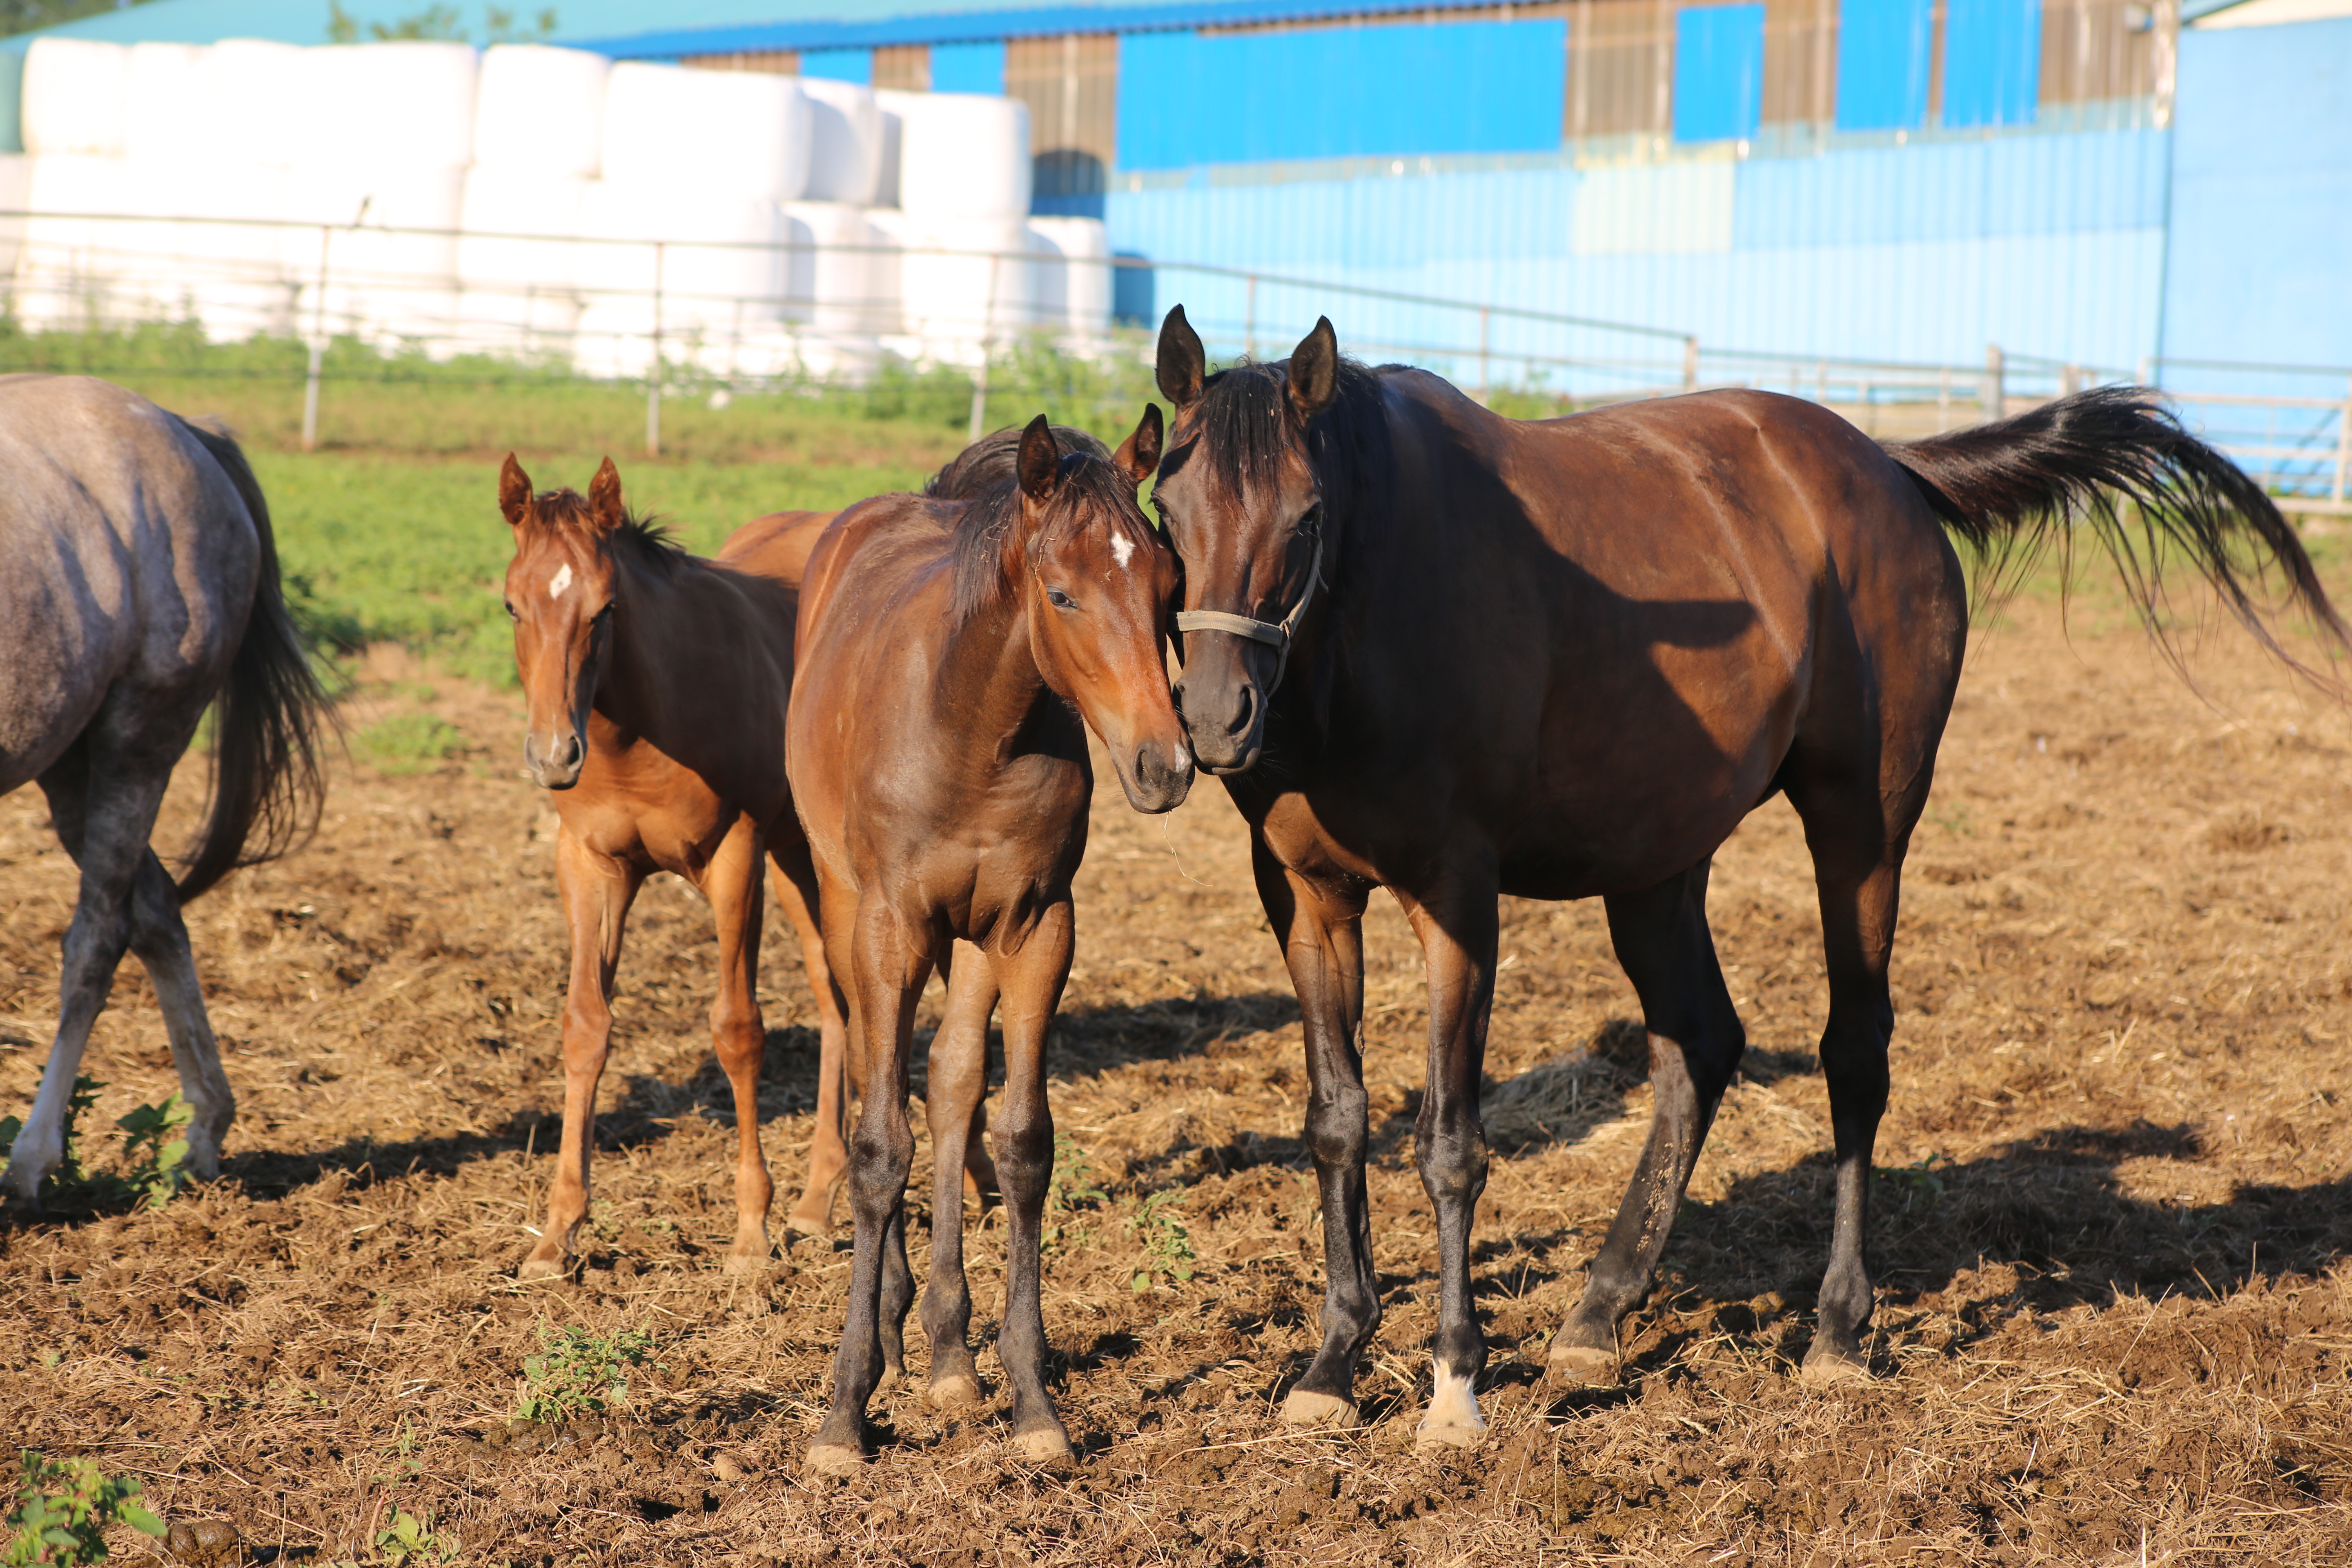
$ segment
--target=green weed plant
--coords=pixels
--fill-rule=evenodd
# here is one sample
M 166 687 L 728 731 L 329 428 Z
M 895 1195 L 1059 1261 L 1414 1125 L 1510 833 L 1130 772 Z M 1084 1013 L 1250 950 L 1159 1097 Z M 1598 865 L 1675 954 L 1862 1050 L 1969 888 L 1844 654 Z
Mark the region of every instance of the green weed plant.
M 1131 1279 L 1131 1289 L 1139 1294 L 1159 1281 L 1172 1284 L 1189 1281 L 1193 1276 L 1194 1253 L 1187 1229 L 1175 1209 L 1183 1194 L 1172 1189 L 1148 1194 L 1124 1225 L 1142 1251 L 1142 1262 Z
M 19 1453 L 23 1477 L 16 1507 L 6 1520 L 5 1568 L 91 1564 L 108 1561 L 110 1553 L 103 1536 L 107 1527 L 119 1522 L 159 1540 L 167 1533 L 163 1521 L 138 1502 L 142 1489 L 136 1479 L 107 1477 L 95 1461 L 86 1458 L 50 1459 L 29 1448 Z
M 524 1362 L 525 1390 L 517 1411 L 521 1419 L 551 1425 L 607 1413 L 611 1406 L 626 1399 L 632 1373 L 659 1370 L 653 1358 L 655 1341 L 652 1334 L 625 1330 L 603 1336 L 574 1326 L 542 1331 L 541 1352 Z

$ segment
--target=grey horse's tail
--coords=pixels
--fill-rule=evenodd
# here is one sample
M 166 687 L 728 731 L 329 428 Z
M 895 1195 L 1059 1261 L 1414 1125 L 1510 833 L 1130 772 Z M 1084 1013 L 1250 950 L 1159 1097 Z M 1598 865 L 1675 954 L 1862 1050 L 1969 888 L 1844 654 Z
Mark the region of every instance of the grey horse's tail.
M 217 462 L 239 494 L 256 526 L 261 545 L 258 579 L 247 622 L 217 704 L 212 791 L 206 822 L 185 859 L 176 888 L 182 902 L 196 898 L 234 869 L 283 855 L 316 826 L 325 787 L 320 759 L 322 732 L 332 725 L 327 698 L 310 662 L 307 647 L 284 601 L 270 516 L 257 479 L 236 442 L 227 434 L 183 419 L 181 423 Z

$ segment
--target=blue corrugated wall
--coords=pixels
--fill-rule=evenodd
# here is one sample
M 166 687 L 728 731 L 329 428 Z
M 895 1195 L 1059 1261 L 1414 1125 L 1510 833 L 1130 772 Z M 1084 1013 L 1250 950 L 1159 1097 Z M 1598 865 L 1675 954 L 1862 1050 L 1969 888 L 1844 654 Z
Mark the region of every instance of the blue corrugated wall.
M 2164 132 L 2124 130 L 1839 150 L 1804 158 L 1683 157 L 1663 163 L 1480 170 L 1407 167 L 1402 174 L 1113 190 L 1108 218 L 1120 250 L 1696 332 L 1708 347 L 1967 365 L 1980 361 L 1986 343 L 2127 370 L 2157 350 L 2167 168 Z M 1397 346 L 1475 344 L 1477 321 L 1461 312 L 1259 286 L 1255 312 L 1261 351 L 1285 347 L 1327 307 L 1344 332 Z M 1249 311 L 1246 283 L 1161 270 L 1153 308 L 1182 300 L 1201 320 L 1241 324 Z M 1496 349 L 1579 356 L 1636 348 L 1623 340 L 1490 322 Z
M 2181 42 L 2171 198 L 2171 249 L 2165 300 L 2164 353 L 2169 358 L 2352 366 L 2352 18 L 2184 34 Z M 2275 390 L 2341 395 L 2340 385 L 2283 384 Z

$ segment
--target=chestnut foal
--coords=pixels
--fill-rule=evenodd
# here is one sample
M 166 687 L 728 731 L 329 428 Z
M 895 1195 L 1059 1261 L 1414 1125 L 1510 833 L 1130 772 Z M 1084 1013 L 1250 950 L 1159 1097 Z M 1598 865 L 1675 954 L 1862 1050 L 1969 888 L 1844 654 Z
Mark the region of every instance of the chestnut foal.
M 1173 557 L 1135 504 L 1136 485 L 1157 466 L 1162 428 L 1152 406 L 1112 459 L 1062 452 L 1042 416 L 1019 439 L 1015 478 L 963 504 L 907 495 L 876 498 L 842 513 L 817 545 L 804 580 L 787 764 L 817 869 L 825 946 L 847 995 L 852 1050 L 865 1093 L 849 1149 L 856 1252 L 831 1406 L 807 1455 L 813 1471 L 848 1472 L 863 1463 L 863 1417 L 912 1294 L 904 1255 L 905 1197 L 914 1146 L 906 1105 L 914 1009 L 929 973 L 958 939 L 973 945 L 949 976 L 948 1019 L 932 1048 L 935 1100 L 952 1106 L 950 1082 L 979 1081 L 979 1060 L 941 1061 L 941 1047 L 983 1045 L 989 1005 L 1001 991 L 1006 1085 L 993 1140 L 1008 1216 L 1008 1276 L 999 1351 L 1013 1395 L 1015 1442 L 1034 1460 L 1067 1456 L 1069 1442 L 1045 1387 L 1038 1235 L 1054 1147 L 1043 1048 L 1074 952 L 1071 881 L 1084 853 L 1092 783 L 1085 727 L 1103 738 L 1131 805 L 1149 813 L 1172 809 L 1189 790 L 1192 757 L 1168 689 L 1162 641 L 1176 579 Z M 921 1320 L 931 1348 L 929 1398 L 943 1406 L 977 1399 L 957 1187 L 963 1119 L 934 1110 L 933 1250 Z
M 587 1208 L 595 1091 L 608 1052 L 611 994 L 627 914 L 644 879 L 659 869 L 676 873 L 701 890 L 715 912 L 720 983 L 710 1017 L 717 1057 L 733 1089 L 738 1129 L 737 1230 L 725 1259 L 730 1270 L 756 1268 L 770 1256 L 766 1220 L 772 1188 L 760 1146 L 757 1083 L 765 1038 L 756 991 L 762 859 L 771 861 L 775 895 L 797 928 L 822 1021 L 823 1068 L 809 1185 L 790 1218 L 794 1229 L 823 1231 L 839 1175 L 844 1026 L 814 919 L 814 879 L 783 769 L 785 709 L 792 679 L 797 576 L 807 549 L 774 531 L 713 562 L 690 557 L 626 512 L 614 465 L 604 462 L 584 498 L 569 489 L 538 496 L 511 455 L 500 473 L 499 502 L 516 542 L 504 589 L 530 719 L 523 752 L 532 779 L 551 791 L 560 820 L 556 868 L 573 952 L 562 1032 L 566 1079 L 562 1147 L 542 1235 L 519 1270 L 523 1279 L 562 1274 Z

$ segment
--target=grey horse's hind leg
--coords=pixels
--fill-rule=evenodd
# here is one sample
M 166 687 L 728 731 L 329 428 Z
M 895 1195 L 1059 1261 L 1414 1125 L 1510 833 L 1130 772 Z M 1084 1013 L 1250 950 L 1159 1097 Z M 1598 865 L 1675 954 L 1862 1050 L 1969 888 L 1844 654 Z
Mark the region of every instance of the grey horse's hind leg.
M 133 891 L 143 865 L 153 861 L 148 842 L 168 779 L 168 768 L 145 768 L 93 754 L 87 737 L 40 779 L 61 841 L 81 868 L 77 909 L 64 938 L 58 1028 L 32 1111 L 16 1141 L 0 1194 L 37 1210 L 40 1184 L 63 1159 L 67 1112 L 90 1029 L 108 998 L 116 969 L 131 939 Z
M 152 849 L 144 856 L 132 893 L 131 946 L 149 972 L 163 1012 L 184 1100 L 194 1112 L 187 1129 L 188 1167 L 202 1181 L 218 1176 L 221 1151 L 235 1113 L 235 1097 L 223 1069 L 173 882 Z

